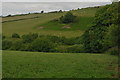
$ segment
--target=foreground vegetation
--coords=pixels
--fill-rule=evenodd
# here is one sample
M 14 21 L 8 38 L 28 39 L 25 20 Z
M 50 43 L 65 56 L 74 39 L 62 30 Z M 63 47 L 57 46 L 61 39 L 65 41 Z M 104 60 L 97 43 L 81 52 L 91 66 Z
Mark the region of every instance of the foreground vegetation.
M 29 52 L 11 51 L 3 51 L 3 70 L 3 78 L 117 78 L 118 74 L 118 58 L 117 56 L 113 56 L 105 54 L 96 54 L 82 53 L 78 54 L 74 53 L 73 54 L 63 53 L 49 53 Z

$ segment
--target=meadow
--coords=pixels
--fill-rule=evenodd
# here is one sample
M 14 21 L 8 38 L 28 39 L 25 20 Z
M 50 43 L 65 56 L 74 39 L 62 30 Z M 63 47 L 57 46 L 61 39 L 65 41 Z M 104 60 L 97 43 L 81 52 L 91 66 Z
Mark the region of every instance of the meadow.
M 3 78 L 117 78 L 118 74 L 118 58 L 119 57 L 106 54 L 99 54 L 81 53 L 51 53 L 35 52 L 31 52 L 13 51 L 3 51 L 2 57 L 3 59 L 2 66 L 3 64 Z
M 2 77 L 5 78 L 118 78 L 118 59 L 117 55 L 119 55 L 118 47 L 117 43 L 118 35 L 116 36 L 118 30 L 116 26 L 118 22 L 116 18 L 117 10 L 116 2 L 115 4 L 101 7 L 94 7 L 74 10 L 70 10 L 69 12 L 45 13 L 35 13 L 23 15 L 18 15 L 6 17 L 3 17 L 2 24 L 2 31 L 3 35 L 2 48 L 3 49 L 2 56 L 2 70 L 3 74 Z M 77 21 L 75 23 L 74 21 L 67 24 L 59 22 L 60 21 L 60 17 L 70 12 L 75 16 L 76 16 Z M 106 37 L 109 35 L 111 37 Z M 97 9 L 102 8 L 99 10 Z M 32 51 L 30 52 L 27 51 Z
M 96 11 L 99 8 L 84 8 L 86 9 L 75 10 L 69 11 L 71 12 L 76 16 L 78 16 L 79 22 L 75 24 L 70 24 L 71 29 L 63 29 L 62 27 L 67 25 L 63 24 L 57 24 L 57 27 L 55 27 L 56 25 L 56 23 L 54 22 L 51 23 L 50 21 L 56 19 L 57 19 L 61 16 L 65 14 L 66 14 L 66 12 L 58 13 L 51 13 L 37 14 L 33 13 L 35 14 L 20 15 L 8 17 L 3 17 L 2 20 L 3 23 L 2 24 L 3 28 L 2 26 L 2 31 L 3 35 L 8 36 L 6 37 L 10 37 L 13 33 L 17 33 L 21 35 L 27 34 L 30 33 L 39 33 L 41 35 L 54 35 L 59 36 L 72 37 L 81 36 L 87 28 L 91 23 Z M 41 26 L 44 27 L 46 28 L 41 28 Z M 79 24 L 81 25 L 78 25 Z

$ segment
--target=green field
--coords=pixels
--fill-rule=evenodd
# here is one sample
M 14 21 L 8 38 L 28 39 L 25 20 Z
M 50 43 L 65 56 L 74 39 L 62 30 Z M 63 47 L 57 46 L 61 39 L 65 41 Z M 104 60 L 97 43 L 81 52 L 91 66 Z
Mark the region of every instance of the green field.
M 93 19 L 94 16 L 96 11 L 99 8 L 87 8 L 83 9 L 70 11 L 75 15 L 78 16 L 78 23 L 70 24 L 69 23 L 70 29 L 63 29 L 62 27 L 67 25 L 69 24 L 57 24 L 57 26 L 55 22 L 49 22 L 52 20 L 57 19 L 66 13 L 67 12 L 59 13 L 52 13 L 36 14 L 20 15 L 10 17 L 6 17 L 2 18 L 2 22 L 3 22 L 5 23 L 2 23 L 2 31 L 3 35 L 10 37 L 13 33 L 17 33 L 21 35 L 26 34 L 31 32 L 32 33 L 39 33 L 41 35 L 54 35 L 59 36 L 72 37 L 81 36 L 90 24 L 92 23 Z M 45 28 L 42 29 L 40 28 L 41 26 Z M 8 22 L 5 22 L 6 20 Z M 14 21 L 17 20 L 19 21 Z
M 89 25 L 93 24 L 94 19 L 98 19 L 94 17 L 99 7 L 90 7 L 92 8 L 87 8 L 75 10 L 71 10 L 72 14 L 76 16 L 75 21 L 68 24 L 61 23 L 58 19 L 62 16 L 66 14 L 68 12 L 50 13 L 37 13 L 39 14 L 34 13 L 23 15 L 16 15 L 9 17 L 3 17 L 2 20 L 3 45 L 2 48 L 3 49 L 2 56 L 2 77 L 5 78 L 118 78 L 118 57 L 114 55 L 116 55 L 117 51 L 113 50 L 112 49 L 118 45 L 110 46 L 112 48 L 107 50 L 106 46 L 111 45 L 108 40 L 108 44 L 104 45 L 105 44 L 101 38 L 101 35 L 105 35 L 102 32 L 103 32 L 102 28 L 95 28 L 95 32 L 91 29 L 93 26 L 90 29 L 90 31 L 84 35 L 82 34 L 88 29 Z M 17 33 L 19 37 L 12 36 L 13 33 Z M 39 51 L 37 52 L 24 52 L 26 51 Z M 97 20 L 99 21 L 103 18 L 98 16 L 99 19 Z M 48 36 L 37 36 L 39 35 L 50 35 Z M 36 34 L 28 34 L 31 33 L 38 33 L 38 35 Z M 105 38 L 106 44 L 108 39 L 106 39 Z M 99 40 L 99 36 L 98 34 L 101 34 Z M 105 45 L 105 52 L 103 49 Z M 114 53 L 113 56 L 109 54 Z M 105 21 L 109 23 L 109 20 Z M 103 38 L 107 36 L 106 36 L 102 36 Z M 97 52 L 101 52 L 102 53 L 97 53 Z M 97 36 L 95 33 L 97 32 Z M 60 37 L 56 37 L 56 36 L 60 36 Z M 99 49 L 103 51 L 99 51 L 99 50 Z M 83 35 L 82 37 L 80 36 Z M 83 44 L 86 43 L 85 45 Z M 14 51 L 9 51 L 12 50 Z M 55 52 L 57 53 L 52 53 Z M 85 53 L 88 52 L 90 53 Z
M 34 52 L 30 52 L 12 51 L 3 51 L 2 57 L 3 59 L 3 65 L 2 69 L 3 73 L 3 78 L 115 78 L 119 75 L 117 75 L 118 69 L 118 58 L 117 56 L 113 56 L 106 54 L 98 54 L 80 53 L 50 53 Z

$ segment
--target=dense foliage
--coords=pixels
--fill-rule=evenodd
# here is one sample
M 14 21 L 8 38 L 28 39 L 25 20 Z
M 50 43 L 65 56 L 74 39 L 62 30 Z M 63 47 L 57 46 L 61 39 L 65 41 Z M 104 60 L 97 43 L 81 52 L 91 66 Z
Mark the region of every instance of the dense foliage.
M 48 35 L 44 36 L 46 35 L 40 35 L 40 36 L 36 33 L 31 33 L 24 35 L 20 38 L 18 39 L 13 38 L 15 37 L 11 37 L 11 40 L 7 40 L 7 38 L 3 39 L 3 50 L 11 50 L 22 51 L 26 51 L 41 52 L 59 52 L 63 53 L 64 52 L 71 53 L 75 53 L 84 52 L 83 45 L 81 43 L 81 37 L 75 37 L 71 38 L 61 37 Z
M 88 30 L 86 30 L 86 31 L 83 36 L 84 36 L 83 38 L 84 42 L 83 43 L 86 50 L 86 52 L 96 53 L 100 53 L 105 51 L 110 48 L 116 46 L 118 46 L 118 39 L 120 36 L 119 37 L 120 31 L 119 27 L 118 29 L 119 25 L 118 27 L 119 20 L 118 15 L 119 15 L 118 10 L 119 3 L 114 3 L 110 5 L 107 5 L 99 9 L 96 14 L 92 25 L 90 26 Z

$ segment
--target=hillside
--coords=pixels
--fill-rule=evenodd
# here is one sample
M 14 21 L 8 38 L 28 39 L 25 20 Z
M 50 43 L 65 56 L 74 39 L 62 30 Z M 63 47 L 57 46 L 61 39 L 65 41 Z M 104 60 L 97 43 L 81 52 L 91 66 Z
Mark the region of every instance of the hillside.
M 8 36 L 8 37 L 12 35 L 13 33 L 17 33 L 21 35 L 32 32 L 33 33 L 39 33 L 41 35 L 49 35 L 47 34 L 61 36 L 72 37 L 79 36 L 83 34 L 84 30 L 86 30 L 88 25 L 90 25 L 94 16 L 96 11 L 99 8 L 84 8 L 86 9 L 74 10 L 71 11 L 74 15 L 78 16 L 78 23 L 70 24 L 71 25 L 59 24 L 54 23 L 56 22 L 51 22 L 52 20 L 57 19 L 61 16 L 65 14 L 67 12 L 59 13 L 54 13 L 34 14 L 36 13 L 32 14 L 24 15 L 19 15 L 8 17 L 3 17 L 2 23 L 3 27 L 2 30 L 3 28 L 2 32 L 3 30 L 3 35 Z M 65 26 L 70 26 L 70 29 L 66 28 L 61 28 Z

